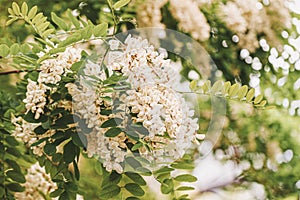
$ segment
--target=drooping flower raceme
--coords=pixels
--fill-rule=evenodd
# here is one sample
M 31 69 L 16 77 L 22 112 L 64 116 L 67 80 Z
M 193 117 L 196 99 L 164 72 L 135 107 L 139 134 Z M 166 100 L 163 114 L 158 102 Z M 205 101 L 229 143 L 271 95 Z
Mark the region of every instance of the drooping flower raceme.
M 25 174 L 26 181 L 23 186 L 24 186 L 26 191 L 18 193 L 20 192 L 15 193 L 15 198 L 18 200 L 43 200 L 44 198 L 42 194 L 46 195 L 50 193 L 56 189 L 57 187 L 55 183 L 51 181 L 51 180 L 50 176 L 46 173 L 44 168 L 40 167 L 39 163 L 34 163 L 28 170 L 26 176 Z
M 174 68 L 170 60 L 165 59 L 165 54 L 158 53 L 153 46 L 149 44 L 147 40 L 128 36 L 123 45 L 117 40 L 110 41 L 112 51 L 108 53 L 107 67 L 111 75 L 117 72 L 126 78 L 126 82 L 131 86 L 121 93 L 115 92 L 107 93 L 103 94 L 103 86 L 94 87 L 87 83 L 92 75 L 97 79 L 103 82 L 110 79 L 104 75 L 104 71 L 99 70 L 101 66 L 91 62 L 87 62 L 84 69 L 86 78 L 80 78 L 76 85 L 71 83 L 67 85 L 69 92 L 73 98 L 73 105 L 74 113 L 85 119 L 87 126 L 93 130 L 87 136 L 87 152 L 89 156 L 95 156 L 102 161 L 104 166 L 108 171 L 115 170 L 119 173 L 122 173 L 123 169 L 121 165 L 128 153 L 126 142 L 137 143 L 128 135 L 126 128 L 130 119 L 133 123 L 140 123 L 148 130 L 149 134 L 145 136 L 139 136 L 152 150 L 150 151 L 145 147 L 138 148 L 139 153 L 150 161 L 167 162 L 172 160 L 181 158 L 194 139 L 198 126 L 197 118 L 193 119 L 194 111 L 190 109 L 182 94 L 176 92 L 176 87 L 180 82 L 180 78 L 179 74 Z M 123 131 L 114 137 L 106 137 L 105 133 L 110 129 L 101 127 L 104 122 L 117 118 L 124 120 L 119 126 Z M 115 103 L 105 101 L 104 96 L 113 99 L 119 99 L 122 105 L 118 105 L 118 109 L 123 111 L 105 115 L 101 114 L 101 110 L 106 110 L 113 109 Z M 128 116 L 128 112 L 136 115 L 136 117 Z

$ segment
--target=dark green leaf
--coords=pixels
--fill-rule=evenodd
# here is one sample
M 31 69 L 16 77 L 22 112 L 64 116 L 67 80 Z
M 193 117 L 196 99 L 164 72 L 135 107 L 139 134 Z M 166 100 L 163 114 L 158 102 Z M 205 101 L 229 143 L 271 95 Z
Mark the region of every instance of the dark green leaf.
M 146 182 L 142 176 L 136 173 L 132 172 L 125 172 L 126 177 L 127 176 L 133 181 L 139 185 L 143 186 L 146 185 Z
M 10 183 L 5 186 L 10 190 L 14 192 L 22 192 L 26 189 L 23 187 L 18 183 Z
M 64 190 L 57 188 L 59 189 L 57 189 L 50 193 L 50 197 L 55 198 L 53 197 L 58 197 L 63 191 Z
M 56 146 L 52 144 L 49 143 L 44 146 L 44 151 L 47 155 L 51 155 L 55 153 L 56 151 Z
M 64 146 L 63 151 L 63 157 L 64 161 L 68 164 L 72 162 L 73 162 L 74 158 L 75 160 L 76 154 L 76 147 L 72 141 L 70 141 Z
M 70 199 L 68 194 L 65 190 L 60 196 L 58 200 L 70 200 Z
M 115 137 L 119 135 L 122 131 L 122 129 L 120 128 L 111 128 L 105 132 L 105 136 L 108 137 Z
M 121 124 L 123 120 L 124 119 L 116 118 L 112 118 L 104 122 L 101 126 L 101 128 L 105 128 L 117 126 Z
M 133 196 L 131 197 L 126 198 L 126 200 L 140 200 L 140 198 L 134 197 Z
M 4 138 L 6 139 L 5 140 L 9 145 L 14 146 L 18 146 L 19 144 L 19 142 L 12 136 L 8 136 Z
M 108 185 L 101 189 L 100 194 L 99 192 L 99 197 L 102 199 L 106 199 L 104 200 L 111 198 L 112 198 L 119 194 L 121 190 L 119 186 L 114 184 L 112 185 Z
M 80 179 L 80 172 L 76 161 L 74 159 L 73 163 L 74 169 L 75 178 L 78 180 Z
M 5 162 L 16 171 L 21 172 L 20 166 L 17 164 L 18 163 L 13 160 L 7 159 L 6 158 Z
M 87 139 L 85 135 L 81 133 L 77 132 L 78 133 L 74 133 L 72 136 L 72 139 L 73 143 L 79 147 L 87 147 Z
M 166 165 L 165 167 L 163 167 L 156 171 L 157 174 L 162 173 L 167 173 L 175 170 L 175 169 L 167 167 Z
M 132 194 L 136 196 L 142 196 L 146 193 L 144 191 L 138 184 L 134 183 L 129 183 L 125 185 L 125 189 L 131 193 Z
M 34 131 L 37 135 L 41 135 L 47 132 L 47 130 L 42 127 L 42 125 L 39 126 L 34 129 Z
M 14 181 L 18 182 L 19 183 L 25 183 L 26 181 L 25 177 L 24 176 L 21 172 L 13 170 L 9 170 L 11 171 L 6 172 L 6 175 Z

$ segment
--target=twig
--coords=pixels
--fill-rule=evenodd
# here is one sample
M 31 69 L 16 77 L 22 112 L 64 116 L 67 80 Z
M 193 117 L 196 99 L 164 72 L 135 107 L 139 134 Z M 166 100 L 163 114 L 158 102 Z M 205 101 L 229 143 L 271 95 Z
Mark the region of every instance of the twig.
M 42 70 L 34 69 L 23 69 L 21 70 L 16 70 L 8 71 L 0 72 L 0 76 L 3 75 L 13 74 L 25 72 L 31 72 L 35 71 L 39 72 Z

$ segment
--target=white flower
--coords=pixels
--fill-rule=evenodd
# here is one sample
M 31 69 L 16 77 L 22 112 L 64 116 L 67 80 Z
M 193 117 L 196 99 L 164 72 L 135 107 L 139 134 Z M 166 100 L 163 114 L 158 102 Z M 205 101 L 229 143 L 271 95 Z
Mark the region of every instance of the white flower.
M 179 21 L 178 25 L 180 29 L 191 34 L 193 38 L 198 40 L 203 41 L 207 40 L 210 36 L 210 27 L 204 15 L 200 10 L 198 6 L 198 3 L 192 0 L 184 0 L 186 1 L 178 0 L 170 0 L 170 11 L 173 17 Z
M 27 112 L 32 111 L 30 112 L 35 113 L 35 119 L 37 119 L 41 116 L 39 115 L 44 113 L 43 109 L 46 104 L 46 97 L 45 93 L 48 87 L 40 83 L 39 84 L 29 79 L 28 78 L 28 83 L 27 87 L 26 98 L 22 101 L 25 103 L 25 107 L 27 110 Z
M 18 200 L 44 200 L 44 198 L 41 194 L 48 194 L 55 190 L 57 188 L 56 184 L 52 181 L 50 177 L 46 172 L 44 168 L 40 167 L 38 163 L 34 163 L 28 170 L 26 176 L 25 174 L 26 182 L 22 185 L 25 187 L 25 191 L 20 193 L 19 192 L 15 193 L 15 198 Z
M 69 71 L 71 67 L 74 63 L 79 61 L 81 57 L 81 50 L 76 48 L 70 47 L 69 47 L 63 52 L 58 54 L 56 58 L 46 60 L 42 62 L 40 67 L 41 71 L 39 74 L 38 82 L 41 83 L 49 83 L 54 84 L 58 83 L 61 79 L 61 76 L 65 74 Z

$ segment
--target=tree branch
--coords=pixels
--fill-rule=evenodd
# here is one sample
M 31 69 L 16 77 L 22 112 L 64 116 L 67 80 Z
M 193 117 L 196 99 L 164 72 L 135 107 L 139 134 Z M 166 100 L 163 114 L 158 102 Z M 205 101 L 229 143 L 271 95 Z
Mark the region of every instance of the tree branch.
M 30 72 L 37 71 L 38 72 L 42 70 L 34 69 L 24 69 L 22 70 L 16 70 L 8 71 L 0 72 L 0 77 L 1 75 L 16 74 L 24 72 Z

